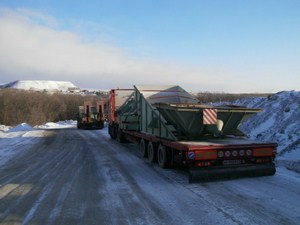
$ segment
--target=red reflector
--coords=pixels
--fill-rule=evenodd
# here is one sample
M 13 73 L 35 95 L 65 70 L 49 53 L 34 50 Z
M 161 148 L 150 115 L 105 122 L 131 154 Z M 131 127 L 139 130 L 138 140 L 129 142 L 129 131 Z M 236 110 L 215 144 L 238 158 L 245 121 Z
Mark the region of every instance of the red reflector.
M 272 156 L 273 154 L 273 148 L 254 148 L 253 151 L 253 155 L 254 157 L 267 156 Z
M 215 150 L 207 150 L 205 151 L 195 151 L 196 155 L 196 160 L 201 160 L 216 159 L 217 157 L 217 151 Z
M 211 166 L 212 165 L 211 162 L 197 162 L 197 166 L 200 167 Z
M 256 163 L 266 163 L 271 162 L 271 159 L 269 158 L 258 158 L 260 159 L 256 159 Z

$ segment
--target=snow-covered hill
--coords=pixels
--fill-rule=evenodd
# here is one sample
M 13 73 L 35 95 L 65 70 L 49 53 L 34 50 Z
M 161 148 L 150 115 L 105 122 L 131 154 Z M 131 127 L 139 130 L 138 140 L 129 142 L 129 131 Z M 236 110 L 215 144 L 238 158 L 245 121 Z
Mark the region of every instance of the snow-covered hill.
M 278 143 L 278 163 L 282 163 L 291 168 L 300 171 L 300 98 L 300 92 L 292 91 L 283 91 L 266 98 L 247 98 L 238 100 L 233 103 L 236 105 L 241 105 L 253 108 L 261 108 L 263 111 L 252 117 L 241 125 L 239 128 L 251 138 L 267 141 L 273 141 Z
M 17 80 L 0 86 L 2 88 L 11 88 L 27 90 L 41 91 L 46 90 L 51 90 L 66 91 L 74 89 L 78 89 L 74 84 L 68 81 L 56 81 L 38 80 Z

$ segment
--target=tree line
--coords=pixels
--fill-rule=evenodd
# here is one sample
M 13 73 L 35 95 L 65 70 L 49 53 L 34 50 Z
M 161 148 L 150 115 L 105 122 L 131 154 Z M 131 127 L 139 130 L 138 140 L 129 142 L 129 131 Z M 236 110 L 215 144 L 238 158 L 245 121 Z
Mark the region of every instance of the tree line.
M 236 93 L 238 94 L 232 93 L 222 93 L 204 92 L 198 92 L 196 96 L 200 103 L 206 103 L 225 102 L 232 102 L 238 99 L 246 98 L 251 97 L 267 97 L 271 95 L 272 94 L 266 93 Z
M 40 92 L 25 91 L 21 90 L 11 89 L 0 89 L 0 124 L 12 126 L 25 122 L 32 126 L 45 124 L 47 122 L 56 122 L 66 120 L 76 120 L 78 113 L 78 106 L 83 105 L 83 101 L 88 100 L 95 101 L 101 98 L 98 96 L 84 96 L 72 94 L 66 94 L 58 93 L 52 94 Z
M 83 105 L 84 100 L 89 100 L 93 101 L 100 100 L 102 96 L 88 95 L 65 94 L 59 93 L 52 94 L 41 92 L 37 92 L 12 89 L 0 89 L 0 124 L 12 126 L 25 122 L 32 126 L 45 124 L 47 122 L 56 122 L 66 120 L 76 120 L 78 113 L 78 106 Z M 196 95 L 200 103 L 225 102 L 231 102 L 237 99 L 248 97 L 265 97 L 270 94 L 238 94 L 222 93 L 200 92 Z

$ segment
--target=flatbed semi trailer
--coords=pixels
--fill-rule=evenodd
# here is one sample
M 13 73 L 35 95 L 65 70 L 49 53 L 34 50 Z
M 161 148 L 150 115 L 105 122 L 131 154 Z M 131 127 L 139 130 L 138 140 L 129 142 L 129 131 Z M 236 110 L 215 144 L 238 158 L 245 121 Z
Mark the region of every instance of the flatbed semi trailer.
M 153 163 L 157 162 L 163 169 L 179 164 L 184 165 L 189 169 L 189 182 L 207 180 L 217 178 L 247 176 L 261 176 L 274 175 L 276 171 L 274 162 L 277 144 L 247 139 L 243 133 L 238 129 L 239 124 L 261 110 L 235 106 L 222 106 L 218 107 L 200 104 L 194 97 L 178 86 L 134 86 L 134 89 L 112 89 L 110 93 L 110 119 L 108 132 L 112 138 L 122 142 L 129 141 L 139 143 L 140 154 Z

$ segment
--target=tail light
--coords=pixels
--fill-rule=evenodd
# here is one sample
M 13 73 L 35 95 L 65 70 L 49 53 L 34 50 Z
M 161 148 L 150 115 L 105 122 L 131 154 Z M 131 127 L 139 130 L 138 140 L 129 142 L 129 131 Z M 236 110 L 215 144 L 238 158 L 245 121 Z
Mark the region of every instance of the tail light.
M 264 158 L 260 158 L 256 159 L 256 163 L 259 163 L 257 164 L 262 163 L 266 163 L 271 162 L 271 160 L 268 156 L 267 159 L 265 156 Z
M 253 150 L 250 149 L 246 150 L 246 154 L 247 156 L 251 156 L 252 155 L 252 151 Z
M 224 152 L 222 151 L 218 151 L 218 157 L 221 158 L 224 156 Z
M 225 158 L 234 157 L 246 157 L 244 156 L 251 157 L 252 155 L 252 149 L 248 149 L 246 150 L 242 149 L 240 150 L 219 150 L 217 154 L 218 158 L 222 158 L 227 157 Z
M 238 154 L 239 153 L 235 150 L 233 151 L 232 152 L 232 156 L 236 157 Z
M 227 157 L 230 157 L 231 155 L 231 153 L 228 149 L 225 153 L 226 158 Z
M 199 167 L 203 167 L 210 166 L 213 164 L 210 162 L 197 162 L 197 164 L 195 164 Z

